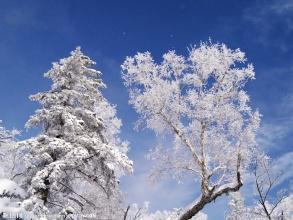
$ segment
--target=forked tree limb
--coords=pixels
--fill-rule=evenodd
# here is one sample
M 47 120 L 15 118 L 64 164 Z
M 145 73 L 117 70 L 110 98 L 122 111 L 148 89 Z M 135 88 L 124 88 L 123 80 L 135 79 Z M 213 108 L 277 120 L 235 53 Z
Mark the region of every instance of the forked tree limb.
M 238 154 L 236 166 L 236 179 L 237 181 L 234 187 L 228 186 L 216 192 L 215 193 L 215 189 L 219 186 L 215 185 L 210 188 L 209 185 L 209 181 L 208 181 L 210 177 L 207 175 L 207 171 L 205 166 L 205 156 L 204 143 L 203 143 L 205 128 L 205 124 L 201 122 L 201 133 L 200 137 L 201 143 L 200 142 L 201 155 L 201 159 L 197 154 L 189 140 L 185 138 L 183 134 L 178 127 L 171 122 L 160 110 L 158 114 L 163 118 L 163 119 L 171 128 L 180 140 L 187 146 L 196 162 L 198 163 L 201 168 L 202 176 L 201 186 L 201 190 L 202 194 L 200 200 L 192 207 L 183 214 L 179 219 L 182 220 L 188 220 L 190 219 L 203 209 L 205 205 L 213 201 L 222 195 L 227 193 L 239 191 L 243 184 L 241 180 L 240 165 L 241 159 L 241 155 L 238 147 Z
M 259 199 L 258 200 L 262 208 L 263 214 L 266 218 L 270 220 L 273 219 L 273 213 L 274 211 L 278 206 L 286 197 L 287 196 L 281 196 L 275 203 L 271 209 L 267 204 L 268 200 L 268 196 L 271 192 L 272 188 L 275 186 L 279 176 L 277 176 L 274 178 L 272 178 L 272 174 L 270 173 L 266 164 L 261 160 L 260 159 L 260 165 L 265 170 L 264 174 L 258 174 L 257 170 L 258 170 L 259 165 L 259 161 L 257 160 L 256 159 L 255 169 L 254 167 L 255 184 Z M 261 177 L 265 176 L 263 181 Z
M 237 167 L 237 174 L 236 172 L 237 184 L 236 182 L 235 186 L 231 187 L 228 186 L 216 192 L 214 192 L 215 190 L 215 185 L 211 190 L 210 189 L 208 194 L 202 194 L 202 195 L 199 201 L 182 215 L 181 216 L 179 219 L 180 220 L 188 220 L 190 219 L 203 209 L 205 205 L 215 200 L 219 197 L 225 194 L 232 192 L 237 192 L 243 185 L 242 181 L 241 180 L 240 166 L 241 158 L 239 153 L 238 152 Z

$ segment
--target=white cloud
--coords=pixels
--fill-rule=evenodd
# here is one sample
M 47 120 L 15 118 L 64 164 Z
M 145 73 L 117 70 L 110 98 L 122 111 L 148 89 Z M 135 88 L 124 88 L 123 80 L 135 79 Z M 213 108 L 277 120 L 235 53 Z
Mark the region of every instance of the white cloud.
M 293 10 L 293 1 L 291 0 L 277 0 L 279 1 L 275 1 L 274 4 L 270 5 L 269 5 L 267 10 L 270 10 L 278 14 L 282 14 L 292 12 Z
M 257 139 L 260 148 L 266 151 L 269 151 L 273 149 L 280 149 L 280 147 L 285 144 L 283 143 L 282 143 L 284 139 L 288 135 L 291 130 L 290 127 L 290 123 L 291 125 L 293 124 L 288 122 L 284 122 L 279 124 L 271 123 L 265 123 L 260 129 Z
M 265 1 L 259 1 L 251 7 L 246 9 L 244 12 L 244 18 L 253 23 L 257 25 L 260 25 L 259 28 L 271 28 L 270 26 L 274 24 L 273 20 L 270 19 L 268 20 L 269 17 L 272 16 L 276 17 L 276 19 L 280 19 L 287 27 L 289 32 L 293 30 L 292 21 L 293 23 L 292 11 L 293 13 L 293 4 L 292 0 L 279 0 L 277 1 L 273 1 L 269 2 Z
M 39 30 L 44 31 L 53 30 L 56 32 L 64 34 L 71 35 L 75 34 L 75 30 L 71 18 L 70 20 L 69 12 L 61 3 L 58 7 L 54 7 L 54 15 L 56 16 L 51 16 L 49 23 L 45 19 L 43 11 L 47 11 L 47 8 L 51 8 L 54 6 L 49 2 L 45 2 L 42 4 L 26 4 L 20 3 L 13 7 L 6 7 L 5 10 L 0 11 L 0 21 L 1 27 L 6 27 L 15 29 L 24 28 L 31 31 Z
M 127 201 L 130 203 L 136 203 L 142 207 L 145 201 L 150 202 L 150 207 L 151 211 L 162 210 L 170 210 L 174 208 L 178 208 L 183 207 L 189 202 L 196 198 L 197 189 L 199 189 L 196 182 L 193 180 L 186 181 L 181 184 L 177 184 L 176 180 L 163 180 L 159 182 L 154 183 L 150 182 L 149 178 L 151 163 L 145 159 L 141 159 L 139 162 L 135 163 L 135 173 L 130 178 L 129 176 L 122 179 L 122 187 L 123 191 L 126 195 Z
M 292 136 L 293 118 L 293 92 L 292 92 L 282 98 L 279 103 L 275 103 L 270 106 L 270 108 L 273 108 L 276 115 L 274 118 L 270 118 L 265 121 L 262 125 L 259 132 L 257 138 L 259 146 L 267 152 L 278 149 L 279 151 L 284 150 L 284 148 L 291 148 L 292 145 L 288 138 Z
M 278 179 L 278 184 L 282 184 L 285 181 L 289 179 L 292 179 L 293 175 L 293 151 L 286 153 L 281 156 L 273 161 L 272 166 L 272 168 L 273 172 L 277 173 L 281 173 L 281 174 Z
M 286 40 L 293 31 L 293 0 L 278 0 L 276 1 L 258 1 L 250 7 L 244 10 L 243 17 L 248 22 L 253 25 L 259 34 L 258 36 L 254 36 L 256 40 L 257 40 L 264 45 L 270 44 L 272 39 L 276 40 L 282 51 L 287 51 L 292 47 L 286 43 Z M 275 32 L 273 38 L 271 35 L 275 29 L 281 27 L 282 29 L 276 33 L 279 33 L 277 38 Z

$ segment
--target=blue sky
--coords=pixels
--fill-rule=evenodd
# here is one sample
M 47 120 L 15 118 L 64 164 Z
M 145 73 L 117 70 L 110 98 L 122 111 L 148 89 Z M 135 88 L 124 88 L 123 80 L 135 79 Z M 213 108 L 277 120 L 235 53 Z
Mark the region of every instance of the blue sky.
M 138 51 L 151 51 L 155 59 L 159 61 L 164 52 L 174 48 L 179 54 L 187 55 L 187 46 L 205 41 L 211 37 L 213 41 L 226 43 L 231 49 L 239 48 L 246 53 L 249 62 L 254 64 L 257 78 L 247 85 L 253 107 L 258 108 L 263 115 L 261 133 L 258 138 L 261 147 L 267 151 L 275 161 L 276 170 L 280 164 L 288 171 L 293 169 L 292 155 L 293 95 L 293 1 L 289 0 L 263 1 L 235 0 L 147 0 L 140 1 L 86 0 L 71 0 L 55 1 L 51 0 L 19 1 L 0 1 L 0 118 L 8 128 L 14 127 L 23 131 L 23 138 L 34 134 L 38 131 L 26 131 L 23 127 L 25 122 L 39 105 L 29 101 L 28 95 L 49 89 L 50 83 L 42 74 L 51 68 L 51 63 L 69 55 L 69 52 L 77 46 L 81 46 L 83 51 L 97 62 L 97 68 L 103 72 L 102 80 L 109 86 L 103 93 L 112 103 L 117 105 L 118 115 L 123 121 L 122 137 L 132 142 L 129 157 L 134 160 L 136 170 L 133 176 L 122 179 L 122 187 L 127 193 L 129 202 L 136 202 L 140 204 L 145 200 L 151 201 L 151 210 L 172 208 L 186 205 L 197 195 L 195 183 L 190 181 L 177 185 L 173 182 L 159 183 L 154 186 L 146 182 L 150 164 L 143 156 L 156 141 L 151 131 L 134 132 L 133 124 L 138 117 L 128 103 L 128 94 L 122 83 L 120 65 L 127 55 L 133 55 Z M 226 199 L 220 199 L 203 211 L 209 214 L 209 219 L 219 219 L 223 214 L 223 209 L 226 205 Z M 287 172 L 284 176 L 284 186 L 292 179 L 292 175 Z

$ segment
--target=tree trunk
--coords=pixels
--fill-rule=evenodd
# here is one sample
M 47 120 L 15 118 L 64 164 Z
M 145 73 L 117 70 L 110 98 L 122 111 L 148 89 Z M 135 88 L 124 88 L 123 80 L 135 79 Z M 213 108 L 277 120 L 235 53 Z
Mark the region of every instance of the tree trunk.
M 188 220 L 192 218 L 194 216 L 201 210 L 203 209 L 206 204 L 210 202 L 207 198 L 201 197 L 200 201 L 195 205 L 184 213 L 180 218 L 180 220 Z
M 205 205 L 211 202 L 217 200 L 215 199 L 225 194 L 232 192 L 237 192 L 241 188 L 243 184 L 241 181 L 241 176 L 239 170 L 237 173 L 237 184 L 233 187 L 228 187 L 224 188 L 219 191 L 215 193 L 214 192 L 214 188 L 210 190 L 208 195 L 202 195 L 202 196 L 199 202 L 198 202 L 192 207 L 183 214 L 179 219 L 180 220 L 188 220 L 190 219 L 203 209 Z M 237 166 L 239 169 L 239 164 Z M 240 163 L 240 158 L 239 161 Z

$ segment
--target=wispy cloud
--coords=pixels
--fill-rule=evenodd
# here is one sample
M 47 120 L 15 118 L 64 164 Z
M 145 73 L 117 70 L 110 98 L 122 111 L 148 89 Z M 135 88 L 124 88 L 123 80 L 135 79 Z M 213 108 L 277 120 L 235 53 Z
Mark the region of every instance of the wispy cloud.
M 64 34 L 76 34 L 71 20 L 69 16 L 69 11 L 63 4 L 59 4 L 58 7 L 54 7 L 50 2 L 46 2 L 42 4 L 27 4 L 19 2 L 19 3 L 15 5 L 13 4 L 2 8 L 6 10 L 1 10 L 1 4 L 0 7 L 0 29 L 7 30 L 19 30 L 23 29 L 27 31 L 53 31 Z M 46 16 L 50 15 L 50 14 L 54 15 L 48 23 L 46 20 Z M 51 10 L 46 10 L 47 8 L 51 8 L 53 7 L 55 8 Z
M 283 142 L 286 137 L 290 134 L 292 125 L 293 125 L 292 121 L 286 121 L 279 124 L 269 123 L 265 123 L 260 129 L 260 130 L 259 134 L 257 138 L 259 146 L 266 151 L 268 151 L 282 147 L 284 144 Z
M 130 203 L 136 203 L 142 206 L 144 201 L 150 202 L 150 207 L 151 211 L 162 210 L 170 210 L 170 209 L 183 207 L 195 198 L 197 193 L 197 183 L 193 180 L 189 180 L 179 184 L 174 180 L 166 180 L 154 183 L 150 181 L 149 176 L 151 168 L 151 162 L 141 158 L 141 160 L 135 163 L 135 172 L 132 177 L 128 177 L 122 180 L 122 187 L 126 195 L 127 201 Z
M 293 119 L 293 93 L 286 96 L 282 99 L 280 103 L 276 103 L 277 106 L 271 108 L 275 108 L 276 113 L 277 117 L 275 118 L 267 119 L 263 124 L 260 130 L 259 134 L 257 138 L 259 144 L 261 148 L 268 152 L 278 149 L 281 151 L 285 151 L 281 148 L 291 149 L 292 145 L 289 139 L 292 135 Z
M 293 171 L 292 173 L 293 167 L 293 151 L 291 152 L 285 153 L 285 154 L 274 160 L 272 164 L 272 168 L 273 172 L 278 173 L 280 173 L 280 175 L 278 179 L 278 184 L 281 184 L 289 179 L 289 180 L 292 179 L 293 175 Z
M 292 144 L 293 111 L 293 89 L 291 83 L 293 74 L 293 70 L 292 66 L 285 66 L 281 68 L 275 68 L 261 71 L 257 80 L 260 83 L 266 82 L 266 86 L 256 86 L 257 92 L 253 93 L 257 100 L 255 105 L 260 106 L 260 112 L 264 114 L 260 130 L 257 137 L 258 143 L 262 149 L 269 153 L 273 151 L 286 152 L 292 148 Z
M 4 23 L 11 26 L 34 26 L 36 21 L 37 20 L 33 18 L 36 16 L 36 11 L 31 8 L 19 7 L 17 8 L 13 8 L 10 10 L 3 13 L 1 13 L 0 20 L 2 24 Z
M 287 43 L 286 43 L 289 37 L 292 36 L 293 28 L 293 0 L 288 0 L 266 1 L 260 0 L 262 1 L 258 1 L 250 7 L 244 10 L 243 18 L 257 30 L 259 34 L 256 36 L 256 40 L 257 40 L 264 45 L 269 45 L 272 41 L 272 39 L 277 42 L 280 47 L 280 49 L 286 52 L 290 49 Z

